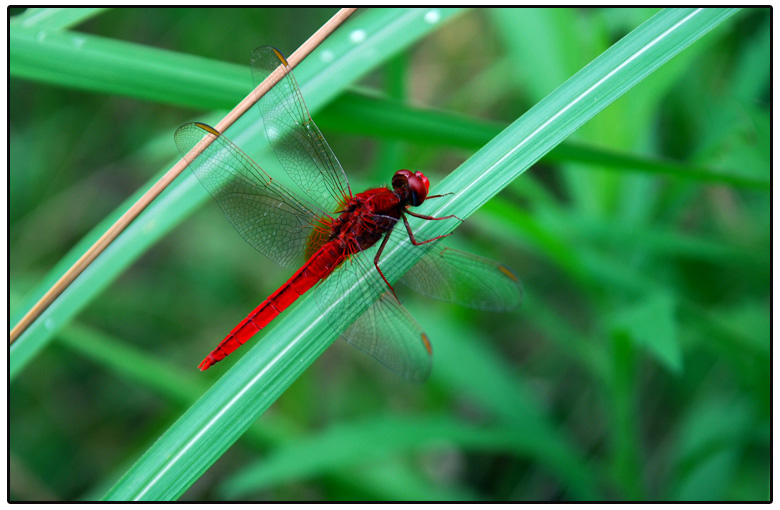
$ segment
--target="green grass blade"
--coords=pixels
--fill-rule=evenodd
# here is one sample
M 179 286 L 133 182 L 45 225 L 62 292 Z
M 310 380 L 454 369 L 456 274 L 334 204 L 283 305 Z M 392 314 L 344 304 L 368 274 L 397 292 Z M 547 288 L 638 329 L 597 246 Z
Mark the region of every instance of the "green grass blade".
M 437 189 L 454 191 L 454 195 L 419 211 L 426 214 L 447 213 L 467 217 L 571 133 L 652 71 L 735 12 L 731 9 L 668 9 L 661 12 L 617 43 L 519 119 L 450 175 Z M 333 341 L 335 334 L 310 296 L 282 320 L 169 429 L 108 494 L 107 499 L 172 499 L 177 497 L 227 449 L 278 397 Z M 444 222 L 414 223 L 423 238 L 452 231 L 456 224 Z M 398 269 L 387 277 L 396 278 L 417 260 L 401 258 L 396 243 L 389 243 L 386 252 Z M 356 314 L 366 305 L 355 304 L 355 292 L 348 292 L 332 306 L 348 307 Z
M 65 327 L 57 337 L 58 342 L 87 359 L 99 365 L 117 377 L 126 380 L 129 384 L 142 386 L 169 401 L 182 406 L 192 405 L 207 389 L 205 381 L 194 372 L 173 368 L 153 355 L 140 351 L 89 327 L 75 323 Z M 406 482 L 388 486 L 381 483 L 378 474 L 370 471 L 358 473 L 336 468 L 325 474 L 337 484 L 356 488 L 368 494 L 375 494 L 378 499 L 403 499 L 411 496 L 415 499 L 420 499 L 420 494 L 436 495 L 434 499 L 463 500 L 464 494 L 436 488 L 419 480 L 410 489 L 408 480 L 416 478 L 407 466 L 395 466 L 392 476 L 399 477 Z M 300 434 L 292 424 L 278 417 L 274 420 L 256 421 L 241 438 L 260 453 L 269 446 L 284 448 L 286 444 L 297 444 Z M 123 471 L 119 471 L 113 479 L 108 479 L 102 492 L 97 486 L 81 497 L 85 500 L 97 500 L 122 476 Z
M 434 310 L 425 316 L 426 329 L 436 332 L 435 343 L 436 362 L 433 376 L 435 382 L 447 390 L 455 402 L 464 398 L 479 404 L 480 408 L 494 416 L 502 423 L 513 427 L 516 434 L 529 434 L 534 438 L 535 448 L 526 454 L 535 461 L 547 464 L 549 471 L 560 480 L 560 485 L 565 488 L 567 497 L 574 499 L 599 499 L 598 484 L 582 454 L 555 424 L 527 376 L 516 372 L 506 358 L 500 354 L 488 337 L 480 328 L 469 327 L 466 320 L 460 321 L 441 315 Z
M 52 338 L 61 327 L 109 285 L 128 266 L 150 247 L 153 243 L 168 232 L 201 203 L 205 202 L 206 195 L 197 195 L 197 184 L 192 177 L 176 184 L 161 194 L 93 263 L 71 285 L 10 347 L 9 372 L 11 379 L 15 378 L 21 371 Z M 11 311 L 14 324 L 106 230 L 162 175 L 162 171 L 144 187 L 140 189 L 124 202 L 118 209 L 99 224 L 68 253 L 44 278 L 33 293 L 25 298 L 22 305 Z M 186 196 L 187 189 L 196 192 Z
M 55 32 L 41 39 L 37 30 L 11 25 L 10 68 L 12 76 L 73 88 L 201 109 L 230 108 L 246 94 L 248 67 L 75 32 Z M 400 102 L 349 91 L 334 101 L 318 116 L 317 123 L 328 130 L 406 140 L 419 144 L 439 144 L 477 150 L 507 126 L 461 115 L 413 108 Z M 769 191 L 769 181 L 740 175 L 732 170 L 715 170 L 667 160 L 612 151 L 580 143 L 564 142 L 544 157 L 550 161 L 570 161 L 601 165 L 607 168 L 639 171 Z
M 10 45 L 10 72 L 12 76 L 73 88 L 100 93 L 126 96 L 209 110 L 217 108 L 230 108 L 243 98 L 249 90 L 248 67 L 194 56 L 181 54 L 128 42 L 68 31 L 47 33 L 42 39 L 39 31 L 12 24 L 9 31 Z
M 176 368 L 154 356 L 140 351 L 103 333 L 79 324 L 70 324 L 61 330 L 57 338 L 62 344 L 99 364 L 103 368 L 112 373 L 149 389 L 171 401 L 183 405 L 191 405 L 207 388 L 202 378 L 198 378 L 196 373 Z
M 556 469 L 559 460 L 540 451 L 540 443 L 536 437 L 536 430 L 531 427 L 497 425 L 477 426 L 459 421 L 449 417 L 427 416 L 378 416 L 354 423 L 341 423 L 320 434 L 303 439 L 273 452 L 261 461 L 253 464 L 234 474 L 223 486 L 220 492 L 224 498 L 240 499 L 253 491 L 275 484 L 286 483 L 321 474 L 335 468 L 357 467 L 365 463 L 371 464 L 396 454 L 412 451 L 429 450 L 432 443 L 447 444 L 466 451 L 489 452 L 493 451 L 506 452 L 525 457 L 532 456 Z
M 40 31 L 13 25 L 10 31 L 10 68 L 12 76 L 81 89 L 203 109 L 231 108 L 247 94 L 248 67 L 75 32 L 61 32 L 42 35 Z M 353 52 L 359 53 L 363 61 L 361 68 L 366 72 L 407 46 L 409 40 L 415 40 L 461 11 L 457 9 L 376 9 L 358 14 L 348 23 L 360 34 L 373 34 L 370 38 L 357 44 L 350 43 Z M 344 88 L 340 86 L 354 81 L 354 70 L 344 74 L 350 81 L 331 80 L 326 86 L 336 97 Z M 344 70 L 353 60 L 341 58 L 328 63 L 330 68 Z M 334 54 L 316 50 L 316 58 L 334 60 Z M 323 84 L 321 75 L 310 76 L 316 89 Z M 402 29 L 406 31 L 401 37 L 389 37 L 385 34 L 398 34 Z M 385 26 L 377 25 L 377 20 L 387 21 Z M 326 97 L 325 103 L 333 97 Z
M 495 416 L 502 425 L 478 432 L 491 436 L 489 430 L 503 430 L 502 434 L 517 439 L 509 449 L 518 455 L 546 465 L 551 473 L 559 479 L 572 499 L 597 499 L 596 482 L 586 464 L 551 422 L 528 384 L 521 375 L 515 374 L 506 360 L 495 354 L 484 334 L 463 323 L 456 323 L 434 312 L 426 316 L 426 328 L 436 332 L 436 337 L 447 340 L 436 344 L 436 366 L 432 382 L 448 391 L 453 401 L 464 399 L 477 403 L 482 410 Z M 224 495 L 241 498 L 245 493 L 269 484 L 285 482 L 302 477 L 321 476 L 339 468 L 345 469 L 364 464 L 369 450 L 373 459 L 386 459 L 397 453 L 413 451 L 439 441 L 454 442 L 454 447 L 476 451 L 490 451 L 499 444 L 490 439 L 485 443 L 462 442 L 459 434 L 449 435 L 453 427 L 458 430 L 467 425 L 442 418 L 435 421 L 442 426 L 429 428 L 423 424 L 411 425 L 416 419 L 411 417 L 405 418 L 410 425 L 400 429 L 395 426 L 397 420 L 390 417 L 375 417 L 364 423 L 370 430 L 363 430 L 361 425 L 338 425 L 317 439 L 305 438 L 305 444 L 316 443 L 306 458 L 315 457 L 312 461 L 295 466 L 289 460 L 299 455 L 301 446 L 298 442 L 281 446 L 267 459 L 247 468 L 245 472 L 225 482 Z M 382 437 L 384 442 L 381 451 L 368 445 L 376 443 L 376 437 Z M 533 448 L 528 448 L 524 438 L 533 438 Z M 398 435 L 384 433 L 385 429 L 400 431 Z M 354 441 L 344 442 L 343 436 L 351 437 Z
M 421 144 L 435 144 L 460 147 L 467 149 L 478 149 L 507 127 L 499 123 L 447 112 L 419 109 L 399 102 L 356 92 L 348 92 L 329 105 L 318 117 L 318 124 L 329 131 L 398 139 Z M 655 157 L 637 155 L 593 146 L 585 143 L 568 141 L 560 144 L 543 157 L 546 162 L 575 162 L 593 164 L 620 171 L 628 170 L 677 177 L 694 181 L 719 183 L 739 187 L 769 191 L 770 187 L 769 180 L 740 175 L 734 170 L 717 170 Z
M 44 31 L 56 31 L 68 29 L 104 12 L 107 8 L 30 8 L 21 14 L 11 19 L 11 27 L 16 26 L 35 31 L 45 37 Z
M 667 60 L 726 18 L 733 14 L 735 10 L 707 9 L 667 9 L 658 14 L 614 45 L 530 110 L 476 154 L 446 181 L 440 189 L 458 190 L 453 197 L 426 209 L 425 214 L 436 214 L 458 205 L 458 216 L 469 215 L 509 182 L 518 176 L 572 132 Z M 428 234 L 441 230 L 434 221 L 420 228 L 430 227 Z M 464 167 L 471 170 L 472 166 L 481 169 L 465 172 Z M 461 206 L 468 198 L 466 211 Z
M 122 271 L 169 231 L 192 213 L 208 196 L 191 173 L 187 172 L 162 193 L 62 295 L 12 345 L 10 351 L 10 377 L 14 378 L 51 338 L 56 331 L 120 275 Z M 309 110 L 315 112 L 341 92 L 351 83 L 387 58 L 398 52 L 461 11 L 457 9 L 379 9 L 366 12 L 348 22 L 296 69 L 296 77 L 304 92 Z M 75 246 L 45 278 L 36 291 L 26 298 L 22 305 L 11 313 L 17 319 L 37 301 L 103 232 L 163 174 L 162 170 L 148 185 L 141 188 Z M 260 148 L 265 137 L 258 135 L 253 115 L 247 115 L 237 121 L 230 131 L 231 137 L 250 153 Z M 100 57 L 90 61 L 93 65 L 109 57 L 113 50 L 109 41 L 101 48 Z M 368 34 L 362 44 L 356 45 L 349 38 L 350 31 L 363 31 Z M 337 65 L 322 58 L 327 53 L 338 56 Z M 248 73 L 243 79 L 246 93 L 251 89 Z M 215 123 L 216 116 L 198 119 Z M 141 66 L 138 70 L 141 74 L 147 70 Z M 170 135 L 172 153 L 175 146 Z M 159 63 L 151 62 L 152 69 Z
M 131 347 L 103 333 L 80 324 L 75 323 L 65 327 L 57 337 L 58 342 L 74 352 L 99 365 L 130 384 L 143 387 L 178 405 L 189 406 L 199 398 L 207 388 L 205 381 L 194 372 L 173 368 L 153 355 Z M 474 495 L 438 488 L 426 483 L 406 466 L 399 465 L 392 468 L 392 472 L 383 474 L 401 479 L 396 483 L 388 485 L 386 478 L 381 478 L 382 474 L 369 470 L 358 473 L 336 468 L 325 475 L 338 484 L 355 488 L 367 494 L 374 494 L 377 499 L 421 499 L 423 494 L 432 499 L 456 500 L 461 499 L 475 499 Z M 275 420 L 256 421 L 241 438 L 260 453 L 269 446 L 283 448 L 288 444 L 297 444 L 300 433 L 293 424 L 277 416 Z M 109 473 L 103 490 L 98 486 L 81 496 L 83 500 L 97 500 L 122 476 L 123 471 L 118 471 L 112 480 Z M 409 482 L 416 479 L 416 483 Z
M 648 156 L 641 156 L 620 151 L 598 148 L 582 143 L 561 144 L 549 154 L 549 161 L 567 161 L 597 164 L 607 168 L 619 170 L 630 170 L 662 175 L 667 175 L 687 180 L 729 185 L 742 188 L 769 191 L 771 186 L 769 180 L 740 175 L 733 169 L 713 169 L 687 163 L 682 163 L 667 159 Z
M 470 488 L 459 485 L 435 483 L 420 475 L 419 470 L 411 469 L 405 459 L 391 457 L 373 465 L 363 465 L 359 470 L 349 469 L 342 470 L 352 478 L 360 482 L 362 489 L 369 489 L 371 494 L 376 494 L 376 501 L 475 501 L 481 499 Z M 371 497 L 359 497 L 358 499 L 372 500 Z

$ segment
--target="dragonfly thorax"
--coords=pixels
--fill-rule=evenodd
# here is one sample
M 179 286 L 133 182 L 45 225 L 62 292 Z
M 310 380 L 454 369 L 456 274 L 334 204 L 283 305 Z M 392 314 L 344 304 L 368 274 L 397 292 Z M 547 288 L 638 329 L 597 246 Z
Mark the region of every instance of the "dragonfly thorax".
M 351 253 L 369 248 L 382 238 L 385 233 L 390 231 L 403 213 L 404 206 L 397 194 L 385 187 L 366 190 L 357 194 L 348 201 L 342 212 L 330 225 L 331 230 L 329 240 L 340 244 Z

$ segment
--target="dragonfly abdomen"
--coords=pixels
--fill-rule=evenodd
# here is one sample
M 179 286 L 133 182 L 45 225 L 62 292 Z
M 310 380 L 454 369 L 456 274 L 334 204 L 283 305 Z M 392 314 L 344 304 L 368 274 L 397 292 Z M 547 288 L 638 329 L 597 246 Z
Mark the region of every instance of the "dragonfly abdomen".
M 281 313 L 322 279 L 328 276 L 344 259 L 344 250 L 338 242 L 329 242 L 323 246 L 288 280 L 254 310 L 229 333 L 218 346 L 199 365 L 200 370 L 205 370 L 225 358 L 271 322 Z

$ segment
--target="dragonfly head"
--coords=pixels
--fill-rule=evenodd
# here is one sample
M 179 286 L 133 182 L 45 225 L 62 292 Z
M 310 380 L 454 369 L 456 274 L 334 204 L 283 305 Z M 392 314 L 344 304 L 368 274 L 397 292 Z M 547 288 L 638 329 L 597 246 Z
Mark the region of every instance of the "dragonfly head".
M 392 180 L 392 186 L 396 194 L 399 195 L 404 203 L 416 207 L 423 203 L 428 194 L 429 186 L 429 179 L 421 172 L 412 172 L 403 168 L 395 173 Z

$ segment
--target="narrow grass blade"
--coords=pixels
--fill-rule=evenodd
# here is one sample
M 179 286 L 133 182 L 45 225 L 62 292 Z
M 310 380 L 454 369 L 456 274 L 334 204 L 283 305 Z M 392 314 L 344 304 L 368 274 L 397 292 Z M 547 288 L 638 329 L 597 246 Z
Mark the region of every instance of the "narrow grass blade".
M 268 457 L 248 467 L 224 482 L 224 495 L 233 498 L 245 497 L 247 493 L 274 483 L 281 483 L 329 473 L 333 470 L 353 468 L 371 460 L 386 459 L 402 452 L 414 452 L 436 442 L 452 443 L 455 447 L 470 451 L 492 451 L 502 441 L 491 434 L 499 430 L 514 445 L 506 448 L 519 456 L 547 465 L 550 472 L 559 480 L 567 495 L 575 499 L 597 499 L 596 482 L 584 461 L 549 420 L 545 418 L 543 409 L 522 377 L 513 373 L 510 365 L 493 353 L 483 335 L 464 324 L 454 323 L 434 312 L 426 317 L 426 324 L 444 341 L 436 343 L 436 371 L 433 376 L 437 385 L 446 389 L 453 400 L 468 399 L 496 417 L 500 425 L 482 428 L 445 418 L 407 417 L 402 421 L 407 425 L 397 426 L 397 419 L 390 416 L 374 418 L 354 424 L 341 424 L 316 437 L 281 446 Z M 477 430 L 476 435 L 486 437 L 486 443 L 461 441 L 460 430 Z M 305 462 L 291 463 L 291 459 L 300 458 L 300 450 L 308 451 Z M 381 448 L 377 448 L 376 437 L 383 437 Z M 533 438 L 533 448 L 527 448 L 527 438 Z M 434 425 L 430 427 L 425 422 L 430 419 Z
M 21 14 L 10 19 L 11 26 L 17 26 L 27 29 L 34 29 L 37 31 L 56 31 L 68 29 L 104 12 L 107 8 L 30 8 Z
M 206 391 L 205 381 L 194 372 L 173 368 L 153 355 L 142 352 L 103 333 L 75 322 L 63 328 L 57 338 L 65 347 L 99 365 L 130 384 L 139 385 L 172 402 L 182 406 L 189 406 Z M 344 469 L 335 468 L 325 476 L 340 485 L 355 488 L 367 494 L 375 494 L 378 499 L 421 499 L 420 495 L 427 494 L 432 499 L 456 500 L 466 498 L 464 494 L 435 487 L 420 480 L 410 486 L 409 480 L 416 478 L 414 472 L 407 466 L 398 465 L 393 468 L 391 476 L 401 479 L 400 483 L 387 485 L 387 479 L 377 478 L 383 475 L 370 470 L 357 473 Z M 283 449 L 286 444 L 297 444 L 300 433 L 294 425 L 278 417 L 274 420 L 266 420 L 252 424 L 241 438 L 260 453 L 272 445 Z M 95 500 L 100 498 L 130 466 L 129 465 L 111 477 L 112 473 L 108 474 L 102 491 L 97 486 L 82 496 L 81 500 Z M 475 499 L 472 494 L 466 499 Z
M 496 417 L 498 421 L 514 429 L 514 434 L 529 434 L 535 439 L 535 448 L 525 454 L 535 462 L 547 464 L 549 470 L 558 480 L 567 497 L 575 499 L 600 499 L 597 481 L 588 467 L 584 452 L 578 452 L 573 440 L 566 437 L 566 432 L 558 427 L 527 376 L 518 373 L 506 359 L 499 354 L 484 332 L 469 326 L 467 322 L 443 316 L 434 310 L 425 317 L 426 328 L 432 333 L 437 359 L 433 376 L 436 383 L 446 389 L 453 400 L 466 399 L 475 403 L 485 412 Z
M 123 378 L 148 388 L 169 400 L 182 405 L 191 405 L 207 388 L 202 378 L 198 378 L 194 372 L 184 372 L 147 353 L 140 352 L 136 349 L 105 334 L 78 324 L 71 324 L 61 330 L 57 337 L 62 344 L 101 365 L 105 369 Z
M 576 129 L 656 68 L 734 13 L 734 9 L 668 9 L 661 12 L 617 43 L 519 119 L 455 171 L 436 190 L 453 191 L 454 195 L 420 210 L 425 214 L 455 214 L 462 218 L 467 217 Z M 165 433 L 109 493 L 106 499 L 172 499 L 177 497 L 213 463 L 278 397 L 333 341 L 334 333 L 310 295 L 282 320 Z M 394 273 L 386 276 L 395 279 L 418 260 L 402 257 L 397 242 L 388 243 L 385 253 L 393 261 Z M 416 231 L 426 238 L 452 231 L 457 222 L 415 222 Z M 349 291 L 331 306 L 360 310 L 353 297 L 360 293 Z
M 230 108 L 243 98 L 250 89 L 248 66 L 216 61 L 192 55 L 186 55 L 147 46 L 75 32 L 61 31 L 47 32 L 12 24 L 9 28 L 10 75 L 15 77 L 100 93 L 125 96 L 208 110 L 218 108 Z
M 533 428 L 508 427 L 504 425 L 477 426 L 457 421 L 450 417 L 420 416 L 379 416 L 355 423 L 340 424 L 322 433 L 288 445 L 273 452 L 261 461 L 253 464 L 233 475 L 223 486 L 221 493 L 226 498 L 238 499 L 258 489 L 281 483 L 287 483 L 322 474 L 332 469 L 375 463 L 386 457 L 400 453 L 430 449 L 432 443 L 447 444 L 466 451 L 483 452 L 507 452 L 524 457 L 530 456 L 540 462 L 549 464 L 552 470 L 560 470 L 559 459 L 545 454 Z M 379 437 L 383 438 L 380 443 L 375 440 Z M 578 493 L 579 498 L 587 496 Z
M 377 97 L 364 93 L 348 92 L 329 105 L 318 117 L 318 124 L 326 130 L 410 141 L 419 144 L 434 144 L 461 147 L 468 149 L 479 149 L 507 126 L 498 123 L 452 113 L 415 108 L 400 102 Z M 671 176 L 696 181 L 718 183 L 739 187 L 769 191 L 770 185 L 768 180 L 739 175 L 735 170 L 712 169 L 655 157 L 632 154 L 593 146 L 580 142 L 568 142 L 560 144 L 543 157 L 550 162 L 578 162 L 598 165 L 620 171 L 634 171 Z

